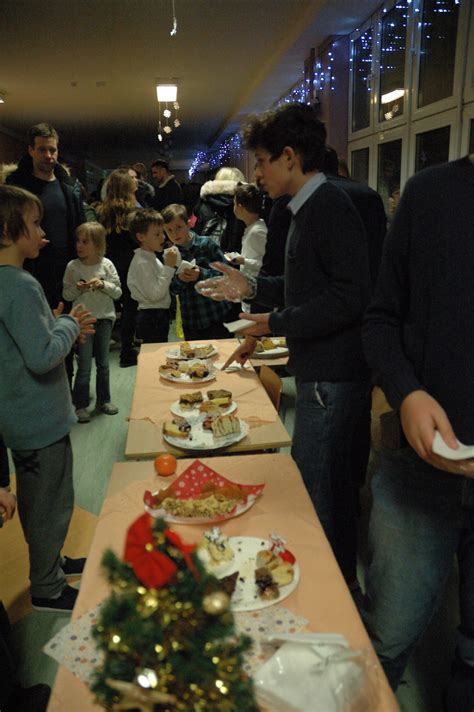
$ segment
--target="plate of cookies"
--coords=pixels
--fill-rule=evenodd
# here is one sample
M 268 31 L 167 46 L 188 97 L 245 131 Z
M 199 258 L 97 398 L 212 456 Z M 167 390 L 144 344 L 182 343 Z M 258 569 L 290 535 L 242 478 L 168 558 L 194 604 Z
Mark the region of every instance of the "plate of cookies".
M 194 382 L 199 383 L 207 382 L 215 379 L 215 370 L 212 364 L 205 360 L 198 359 L 181 361 L 179 360 L 167 359 L 167 363 L 159 366 L 159 375 L 164 379 L 175 383 L 188 384 Z
M 257 340 L 254 351 L 251 358 L 276 358 L 288 355 L 288 350 L 285 337 L 264 337 Z
M 279 541 L 284 541 L 274 534 L 269 539 L 254 537 L 225 537 L 219 527 L 214 527 L 204 533 L 203 539 L 198 548 L 198 554 L 208 571 L 220 579 L 223 589 L 230 597 L 232 611 L 238 612 L 259 610 L 279 603 L 290 595 L 298 585 L 300 577 L 300 570 L 294 556 L 286 549 L 275 544 L 274 537 Z
M 183 393 L 178 400 L 171 405 L 170 409 L 173 414 L 181 417 L 185 417 L 191 413 L 198 414 L 217 414 L 227 415 L 234 412 L 238 406 L 233 400 L 231 392 L 225 389 L 212 389 L 203 394 L 202 391 L 195 391 L 187 393 Z
M 187 450 L 213 450 L 226 447 L 242 440 L 249 432 L 249 425 L 243 420 L 238 418 L 231 414 L 225 415 L 214 412 L 183 417 L 176 415 L 171 419 L 164 422 L 162 427 L 163 439 L 171 445 L 177 448 Z
M 218 354 L 216 347 L 212 344 L 196 343 L 192 344 L 186 341 L 180 343 L 177 347 L 169 349 L 166 353 L 167 357 L 172 359 L 181 360 L 204 359 L 209 358 Z

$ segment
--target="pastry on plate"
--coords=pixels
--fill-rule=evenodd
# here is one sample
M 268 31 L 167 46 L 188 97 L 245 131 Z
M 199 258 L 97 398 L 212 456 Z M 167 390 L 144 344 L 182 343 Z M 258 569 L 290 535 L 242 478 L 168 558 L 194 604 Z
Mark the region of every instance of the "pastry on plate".
M 215 402 L 207 400 L 202 402 L 199 406 L 199 411 L 208 415 L 213 415 L 218 416 L 221 412 L 221 408 Z
M 207 358 L 214 350 L 214 348 L 212 344 L 208 344 L 206 345 L 195 346 L 194 349 L 194 357 L 199 358 Z
M 180 371 L 169 364 L 164 364 L 159 367 L 159 371 L 160 375 L 166 376 L 168 377 L 170 376 L 174 378 L 181 378 L 182 374 Z
M 226 408 L 231 405 L 232 401 L 232 392 L 225 389 L 214 389 L 207 391 L 208 400 L 212 402 L 222 408 Z
M 186 358 L 193 358 L 195 355 L 194 350 L 189 343 L 190 342 L 185 341 L 181 343 L 180 344 L 179 349 L 181 356 L 185 357 Z
M 261 339 L 262 346 L 265 351 L 274 349 L 276 345 L 273 340 L 269 337 L 265 337 Z
M 209 554 L 212 564 L 219 565 L 225 562 L 232 561 L 234 558 L 234 553 L 230 545 L 228 537 L 224 535 L 219 527 L 212 527 L 211 529 L 204 532 L 203 539 L 202 548 Z
M 215 438 L 221 438 L 241 431 L 239 419 L 231 415 L 221 415 L 214 419 L 211 426 L 212 431 Z
M 209 368 L 205 362 L 198 361 L 200 362 L 194 362 L 189 364 L 188 374 L 192 380 L 198 380 L 206 378 L 210 372 Z
M 191 410 L 195 407 L 203 403 L 203 396 L 201 391 L 197 391 L 195 392 L 182 394 L 179 399 L 179 406 L 184 410 Z
M 176 417 L 169 421 L 165 421 L 163 424 L 163 434 L 172 437 L 185 439 L 190 438 L 191 426 L 185 418 Z
M 278 586 L 274 581 L 271 572 L 265 567 L 260 567 L 255 570 L 255 580 L 260 598 L 273 600 L 279 597 L 279 590 Z

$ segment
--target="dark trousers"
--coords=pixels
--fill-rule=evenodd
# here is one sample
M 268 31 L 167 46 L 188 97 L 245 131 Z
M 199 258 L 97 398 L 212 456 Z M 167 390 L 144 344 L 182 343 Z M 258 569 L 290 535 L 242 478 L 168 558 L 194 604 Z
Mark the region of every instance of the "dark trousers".
M 168 341 L 169 323 L 169 309 L 144 309 L 137 312 L 137 332 L 138 336 L 145 343 L 160 343 Z
M 127 272 L 119 272 L 122 290 L 122 295 L 121 300 L 122 306 L 120 322 L 121 356 L 126 356 L 132 352 L 136 326 L 136 320 L 138 304 L 132 297 L 129 289 L 127 285 Z
M 223 339 L 232 337 L 231 335 L 222 322 L 217 322 L 200 329 L 190 328 L 183 324 L 184 337 L 186 341 L 195 341 L 215 339 Z
M 11 630 L 9 621 L 4 607 L 2 602 L 0 602 L 0 710 L 4 708 L 13 690 L 15 683 L 15 668 L 14 661 L 11 654 Z

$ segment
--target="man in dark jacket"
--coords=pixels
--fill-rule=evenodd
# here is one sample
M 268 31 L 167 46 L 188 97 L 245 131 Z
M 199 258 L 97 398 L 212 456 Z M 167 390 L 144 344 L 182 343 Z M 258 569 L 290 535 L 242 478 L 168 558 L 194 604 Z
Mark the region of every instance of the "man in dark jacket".
M 85 222 L 86 218 L 82 202 L 73 188 L 75 182 L 58 162 L 58 134 L 50 124 L 41 123 L 30 128 L 27 133 L 28 153 L 20 160 L 17 170 L 9 175 L 6 183 L 26 189 L 39 197 L 43 206 L 43 216 L 41 224 L 49 243 L 35 260 L 26 260 L 25 266 L 41 284 L 51 308 L 55 308 L 62 299 L 63 275 L 68 262 L 76 257 L 75 244 L 75 231 L 78 225 Z
M 158 159 L 152 163 L 151 169 L 155 191 L 155 195 L 149 201 L 152 207 L 160 212 L 166 207 L 171 204 L 182 204 L 182 193 L 181 188 L 176 180 L 174 175 L 170 173 L 169 164 L 165 159 Z
M 266 314 L 245 314 L 256 324 L 243 333 L 261 335 L 270 331 L 286 336 L 289 350 L 288 370 L 296 377 L 297 396 L 292 453 L 345 578 L 353 592 L 357 589 L 356 568 L 356 522 L 355 499 L 352 484 L 352 455 L 354 431 L 370 390 L 369 373 L 363 354 L 360 333 L 362 316 L 370 295 L 370 282 L 365 232 L 355 208 L 345 193 L 329 183 L 320 169 L 323 163 L 326 131 L 310 107 L 296 104 L 286 106 L 252 120 L 243 133 L 247 148 L 254 150 L 256 158 L 255 176 L 272 199 L 285 194 L 292 196 L 288 206 L 292 216 L 288 237 L 284 277 L 260 276 L 253 280 L 224 265 L 219 267 L 228 277 L 211 281 L 209 296 L 257 301 L 280 309 Z M 256 339 L 252 336 L 231 356 L 242 362 L 253 352 Z

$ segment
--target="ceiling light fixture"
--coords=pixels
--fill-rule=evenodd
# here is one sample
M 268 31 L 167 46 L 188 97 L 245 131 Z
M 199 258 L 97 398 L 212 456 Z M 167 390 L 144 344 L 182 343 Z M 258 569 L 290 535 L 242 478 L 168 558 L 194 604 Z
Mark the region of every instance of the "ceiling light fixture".
M 166 81 L 161 81 L 157 80 L 156 88 L 157 98 L 159 106 L 158 139 L 161 142 L 163 138 L 163 134 L 170 134 L 173 129 L 170 123 L 172 113 L 167 104 L 170 103 L 175 111 L 175 117 L 173 123 L 174 128 L 178 128 L 181 124 L 178 116 L 179 104 L 177 100 L 177 85 L 174 80 Z M 164 103 L 166 107 L 162 110 L 161 104 Z

